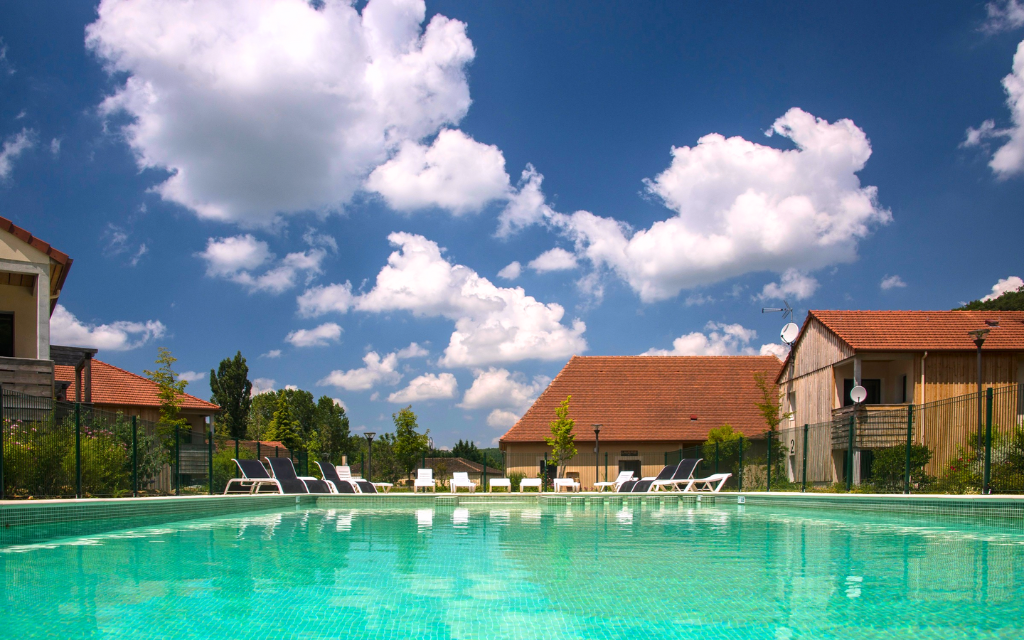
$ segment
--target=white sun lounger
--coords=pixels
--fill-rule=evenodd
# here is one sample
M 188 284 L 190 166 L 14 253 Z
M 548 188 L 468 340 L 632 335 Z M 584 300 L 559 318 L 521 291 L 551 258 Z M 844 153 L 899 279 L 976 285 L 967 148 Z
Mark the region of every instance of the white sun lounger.
M 688 480 L 683 492 L 704 493 L 718 493 L 732 474 L 730 473 L 718 473 L 704 478 Z
M 376 487 L 371 483 L 361 478 L 352 476 L 350 467 L 346 465 L 339 465 L 336 468 L 340 480 L 350 482 L 355 486 L 359 493 L 377 493 Z
M 520 492 L 524 492 L 526 488 L 530 488 L 532 487 L 537 489 L 537 492 L 541 492 L 542 486 L 542 478 L 525 478 L 520 481 Z
M 598 482 L 593 485 L 599 492 L 611 486 L 613 491 L 617 491 L 621 484 L 629 480 L 633 480 L 633 472 L 629 470 L 621 471 L 614 482 Z
M 459 488 L 464 488 L 469 489 L 470 492 L 475 492 L 476 484 L 471 481 L 468 476 L 468 472 L 454 472 L 450 481 L 450 488 L 452 493 L 456 493 Z
M 436 493 L 436 484 L 434 481 L 431 468 L 426 468 L 424 469 L 418 469 L 416 478 L 413 485 L 413 491 L 416 492 L 418 488 L 429 488 Z

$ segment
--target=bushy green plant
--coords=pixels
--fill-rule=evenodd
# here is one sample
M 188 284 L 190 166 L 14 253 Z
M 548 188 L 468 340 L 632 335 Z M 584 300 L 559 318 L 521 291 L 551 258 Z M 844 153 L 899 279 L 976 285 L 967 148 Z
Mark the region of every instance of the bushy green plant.
M 977 456 L 973 447 L 966 449 L 962 446 L 957 446 L 954 455 L 940 475 L 935 486 L 936 490 L 941 493 L 957 494 L 974 493 L 980 492 L 982 483 L 983 461 Z
M 509 474 L 508 478 L 509 478 L 511 486 L 511 491 L 518 492 L 520 488 L 521 481 L 525 478 L 525 474 L 518 472 L 514 472 Z
M 878 493 L 903 493 L 906 465 L 906 445 L 899 445 L 875 451 L 871 469 L 871 488 Z M 925 445 L 911 445 L 910 472 L 910 486 L 919 491 L 927 490 L 934 482 L 935 478 L 925 473 L 925 467 L 930 461 L 932 457 L 931 451 Z

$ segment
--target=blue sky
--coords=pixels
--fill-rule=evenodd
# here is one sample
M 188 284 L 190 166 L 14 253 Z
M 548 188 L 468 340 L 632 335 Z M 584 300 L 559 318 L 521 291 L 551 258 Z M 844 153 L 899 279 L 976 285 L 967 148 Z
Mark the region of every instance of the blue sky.
M 787 298 L 801 319 L 808 308 L 944 309 L 1019 282 L 1024 166 L 1024 6 L 1016 2 L 932 4 L 930 10 L 879 2 L 830 7 L 814 3 L 464 3 L 394 0 L 365 3 L 241 0 L 185 6 L 168 0 L 132 2 L 4 3 L 0 8 L 0 212 L 76 259 L 52 323 L 55 342 L 98 346 L 101 359 L 137 372 L 151 364 L 160 345 L 179 357 L 179 370 L 202 374 L 240 349 L 263 387 L 294 385 L 343 400 L 356 427 L 386 431 L 392 412 L 410 402 L 439 445 L 465 437 L 486 446 L 503 433 L 572 355 L 779 353 L 780 317 L 759 312 Z M 208 378 L 200 377 L 188 389 L 208 397 Z

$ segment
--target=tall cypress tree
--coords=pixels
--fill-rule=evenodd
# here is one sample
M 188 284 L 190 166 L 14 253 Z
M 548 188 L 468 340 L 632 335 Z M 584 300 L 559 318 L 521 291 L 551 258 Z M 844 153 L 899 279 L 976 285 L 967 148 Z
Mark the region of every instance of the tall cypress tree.
M 244 438 L 246 434 L 251 403 L 252 384 L 247 377 L 248 369 L 245 359 L 238 350 L 234 358 L 227 358 L 221 361 L 217 371 L 210 371 L 211 401 L 219 405 L 222 409 L 220 420 L 227 434 L 233 438 Z
M 296 450 L 301 446 L 302 441 L 297 428 L 297 424 L 292 417 L 291 411 L 287 399 L 283 393 L 278 398 L 277 409 L 268 430 L 268 438 L 280 442 L 290 450 Z

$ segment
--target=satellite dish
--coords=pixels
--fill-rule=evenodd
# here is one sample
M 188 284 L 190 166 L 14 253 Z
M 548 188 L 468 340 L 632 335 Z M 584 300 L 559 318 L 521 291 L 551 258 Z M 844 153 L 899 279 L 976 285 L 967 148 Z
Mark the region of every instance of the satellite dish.
M 788 345 L 792 345 L 795 341 L 799 334 L 799 326 L 791 322 L 784 326 L 781 332 L 781 340 Z
M 857 385 L 851 389 L 850 395 L 851 399 L 855 403 L 859 404 L 865 401 L 867 397 L 867 391 L 863 386 Z

